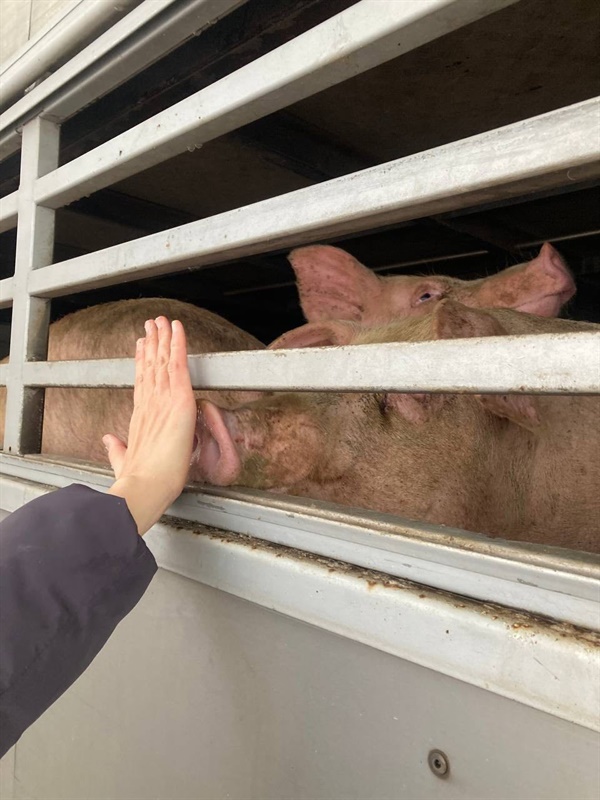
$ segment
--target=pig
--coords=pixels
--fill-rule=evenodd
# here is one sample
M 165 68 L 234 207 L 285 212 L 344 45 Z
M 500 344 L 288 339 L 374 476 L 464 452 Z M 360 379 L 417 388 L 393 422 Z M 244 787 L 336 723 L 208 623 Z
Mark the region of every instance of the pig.
M 186 332 L 189 354 L 265 348 L 260 341 L 217 315 L 184 302 L 170 299 L 151 298 L 119 301 L 98 305 L 74 312 L 51 324 L 49 331 L 48 361 L 118 358 L 133 358 L 136 340 L 144 334 L 144 321 L 162 315 L 182 321 Z M 113 433 L 126 442 L 133 405 L 133 390 L 123 389 L 48 388 L 45 394 L 42 453 L 72 457 L 94 462 L 109 463 L 101 438 L 104 433 Z M 197 391 L 197 398 L 211 398 L 224 407 L 233 406 L 261 396 L 255 392 Z M 0 390 L 0 442 L 4 437 L 5 388 Z
M 228 410 L 203 400 L 197 431 L 199 445 L 192 462 L 191 479 L 221 486 L 238 485 L 310 497 L 511 539 L 597 552 L 600 510 L 600 397 L 562 396 L 378 393 L 282 393 Z M 378 328 L 365 328 L 355 323 L 338 321 L 311 323 L 285 335 L 284 347 L 292 346 L 299 335 L 305 344 L 331 345 L 421 341 L 444 338 L 600 330 L 599 325 L 538 317 L 506 309 L 478 310 L 444 299 L 426 316 L 405 318 Z
M 305 317 L 310 323 L 336 319 L 356 321 L 369 326 L 384 324 L 399 317 L 418 316 L 430 312 L 433 304 L 445 298 L 452 299 L 473 308 L 506 307 L 541 316 L 555 317 L 567 301 L 574 295 L 576 288 L 572 277 L 560 254 L 549 243 L 545 243 L 536 258 L 480 280 L 462 280 L 445 276 L 399 276 L 379 277 L 348 253 L 336 247 L 317 245 L 299 248 L 291 252 L 288 258 L 295 272 L 301 306 Z

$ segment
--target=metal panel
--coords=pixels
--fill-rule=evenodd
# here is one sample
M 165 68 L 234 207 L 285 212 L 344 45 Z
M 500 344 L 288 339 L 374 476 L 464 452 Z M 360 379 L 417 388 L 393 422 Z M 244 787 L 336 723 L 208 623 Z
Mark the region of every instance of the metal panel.
M 353 346 L 211 354 L 188 357 L 193 387 L 248 389 L 361 391 L 378 392 L 383 391 L 548 394 L 600 394 L 600 332 L 578 332 L 562 334 L 545 334 L 361 345 Z M 130 359 L 108 359 L 104 360 L 36 363 L 24 365 L 23 380 L 29 386 L 132 387 L 134 378 L 134 361 Z
M 180 800 L 297 800 L 448 800 L 517 798 L 521 800 L 596 800 L 599 789 L 597 733 L 353 641 L 161 570 L 140 604 L 117 629 L 102 652 L 78 682 L 24 736 L 16 747 L 16 791 L 19 797 L 58 798 L 62 800 L 176 798 Z M 428 770 L 427 754 L 434 746 L 447 752 L 451 774 L 441 781 Z M 292 565 L 273 554 L 271 566 L 279 586 L 284 572 L 290 583 L 296 580 Z M 505 630 L 505 643 L 521 640 L 525 651 L 526 631 Z M 371 594 L 359 587 L 351 595 L 353 609 Z M 394 613 L 399 637 L 407 633 L 399 604 Z M 250 581 L 254 559 L 234 564 Z M 219 561 L 218 572 L 227 570 L 225 562 Z
M 178 0 L 147 0 L 136 8 L 0 116 L 0 158 L 5 158 L 17 149 L 20 144 L 17 128 L 40 111 L 58 122 L 62 122 L 86 105 L 106 93 L 161 57 L 183 41 L 224 16 L 247 0 L 187 0 L 183 3 Z
M 35 196 L 40 204 L 57 208 L 219 136 L 400 55 L 488 14 L 512 4 L 516 0 L 403 0 L 363 0 L 355 5 L 180 102 L 56 170 L 52 175 L 38 181 Z
M 385 573 L 488 602 L 494 602 L 579 625 L 592 630 L 600 630 L 600 560 L 597 556 L 555 548 L 541 548 L 528 544 L 495 540 L 468 532 L 368 511 L 355 511 L 332 504 L 300 498 L 281 497 L 268 492 L 204 487 L 202 492 L 185 491 L 168 512 L 176 519 L 225 529 Z M 77 481 L 98 489 L 107 487 L 113 482 L 107 471 L 98 465 L 64 466 L 50 459 L 20 459 L 0 455 L 2 507 L 11 511 L 46 491 L 47 485 L 64 486 Z
M 254 254 L 465 207 L 600 175 L 600 144 L 597 136 L 600 100 L 594 99 L 346 176 L 240 208 L 36 271 L 28 287 L 33 293 L 50 297 L 136 279 L 174 272 L 186 267 L 217 263 Z
M 18 196 L 19 223 L 17 230 L 15 273 L 13 281 L 14 298 L 11 331 L 9 375 L 7 390 L 4 447 L 10 452 L 38 451 L 41 434 L 41 416 L 43 400 L 43 390 L 27 388 L 23 381 L 23 368 L 27 360 L 46 358 L 50 301 L 28 295 L 27 284 L 31 271 L 52 262 L 55 211 L 37 206 L 33 198 L 33 187 L 35 178 L 57 167 L 59 151 L 59 127 L 52 122 L 37 118 L 23 128 L 23 144 L 20 188 Z
M 44 75 L 64 59 L 66 54 L 71 54 L 77 45 L 100 33 L 138 4 L 141 0 L 121 0 L 117 3 L 107 0 L 29 0 L 29 9 L 19 0 L 20 9 L 3 9 L 3 18 L 13 16 L 26 17 L 28 30 L 28 41 L 0 66 L 0 82 L 2 86 L 3 104 L 23 92 L 36 81 L 43 80 Z
M 0 199 L 0 233 L 15 227 L 17 223 L 18 201 L 18 192 L 14 192 Z

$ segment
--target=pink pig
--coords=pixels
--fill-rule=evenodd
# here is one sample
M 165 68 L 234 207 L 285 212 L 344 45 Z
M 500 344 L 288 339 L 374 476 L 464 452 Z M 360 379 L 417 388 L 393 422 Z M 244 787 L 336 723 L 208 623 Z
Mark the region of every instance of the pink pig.
M 591 550 L 598 549 L 597 523 L 600 517 L 600 398 L 579 396 L 482 395 L 383 393 L 305 393 L 281 393 L 228 411 L 204 401 L 198 431 L 199 445 L 190 478 L 223 486 L 235 484 L 311 497 L 519 540 Z M 600 330 L 598 325 L 526 315 L 512 310 L 475 310 L 449 300 L 440 302 L 429 315 L 401 319 L 384 327 L 370 329 L 346 321 L 310 323 L 281 337 L 272 347 L 355 344 L 517 334 Z

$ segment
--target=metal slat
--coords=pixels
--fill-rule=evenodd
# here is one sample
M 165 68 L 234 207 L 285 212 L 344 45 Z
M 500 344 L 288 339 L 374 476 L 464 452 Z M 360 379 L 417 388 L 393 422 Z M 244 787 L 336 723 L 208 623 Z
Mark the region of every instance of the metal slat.
M 0 308 L 10 307 L 13 303 L 14 291 L 14 279 L 11 277 L 0 280 Z
M 369 511 L 356 511 L 329 503 L 250 490 L 203 487 L 201 491 L 185 491 L 167 512 L 176 519 L 250 535 L 271 542 L 374 570 L 487 602 L 494 602 L 576 624 L 592 630 L 600 630 L 599 602 L 600 598 L 600 560 L 597 556 L 556 548 L 542 548 L 524 543 L 495 540 L 469 532 Z M 76 482 L 100 489 L 108 488 L 113 479 L 106 469 L 89 465 L 69 465 L 49 458 L 19 458 L 0 454 L 1 488 L 5 507 L 12 511 L 44 489 L 42 484 L 60 487 Z
M 346 347 L 211 354 L 188 357 L 194 387 L 247 389 L 361 391 L 379 392 L 383 391 L 548 394 L 600 394 L 600 332 L 573 333 L 491 337 L 406 343 L 372 344 Z M 133 385 L 135 363 L 130 359 L 107 359 L 88 361 L 29 363 L 24 366 L 23 379 L 26 386 L 37 387 L 46 386 L 129 387 Z
M 389 0 L 364 0 L 180 102 L 58 169 L 37 183 L 35 197 L 40 204 L 56 208 L 179 154 L 347 79 L 511 4 L 517 0 Z
M 171 273 L 191 266 L 198 267 L 381 226 L 466 207 L 542 189 L 600 176 L 600 148 L 597 134 L 600 117 L 600 101 L 596 98 L 443 146 L 296 191 L 44 268 L 31 276 L 29 291 L 49 298 L 135 279 Z
M 0 116 L 0 158 L 5 158 L 20 147 L 20 138 L 16 128 L 40 110 L 58 122 L 62 122 L 93 101 L 105 94 L 167 53 L 181 42 L 222 18 L 247 0 L 181 0 L 146 0 L 26 95 Z
M 15 227 L 17 223 L 18 203 L 18 192 L 14 192 L 0 199 L 0 233 L 11 229 Z

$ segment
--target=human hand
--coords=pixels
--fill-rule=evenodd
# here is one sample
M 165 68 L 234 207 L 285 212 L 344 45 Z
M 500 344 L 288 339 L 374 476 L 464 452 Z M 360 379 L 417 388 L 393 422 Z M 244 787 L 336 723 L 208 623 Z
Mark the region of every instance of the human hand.
M 146 337 L 137 341 L 133 415 L 131 419 L 127 446 L 113 434 L 107 434 L 103 438 L 116 479 L 108 493 L 124 498 L 141 534 L 147 532 L 182 491 L 189 468 L 193 448 L 197 409 L 188 371 L 185 333 L 181 322 L 175 320 L 172 324 L 163 316 L 145 323 Z

